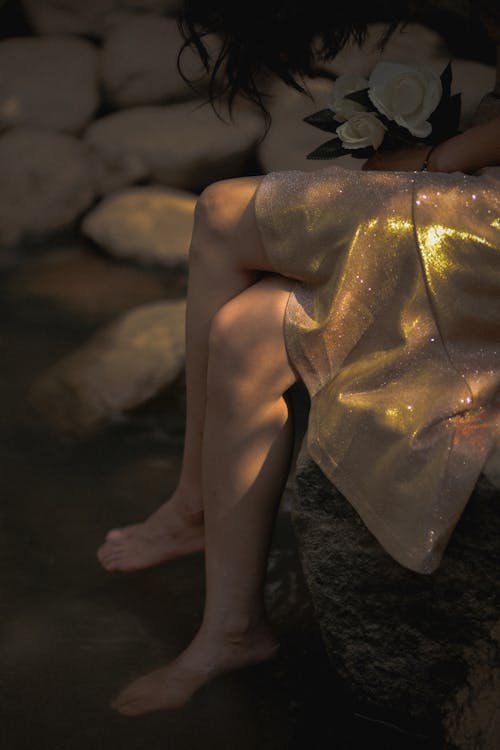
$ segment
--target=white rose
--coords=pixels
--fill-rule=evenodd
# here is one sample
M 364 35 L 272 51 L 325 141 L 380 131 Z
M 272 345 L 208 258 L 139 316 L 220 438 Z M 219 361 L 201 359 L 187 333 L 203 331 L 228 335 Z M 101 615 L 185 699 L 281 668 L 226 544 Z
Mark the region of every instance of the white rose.
M 442 84 L 439 76 L 432 71 L 418 67 L 416 68 L 397 63 L 381 62 L 374 69 L 369 80 L 370 87 L 368 91 L 369 98 L 377 109 L 388 118 L 405 128 L 413 135 L 420 138 L 425 138 L 432 132 L 432 125 L 427 121 L 429 117 L 439 104 L 442 94 Z
M 342 145 L 347 149 L 359 149 L 371 146 L 376 150 L 380 146 L 384 138 L 386 128 L 375 113 L 367 112 L 359 112 L 354 114 L 351 118 L 336 129 L 336 133 L 342 141 Z
M 351 74 L 345 74 L 338 77 L 334 84 L 332 92 L 332 102 L 330 107 L 335 113 L 336 119 L 340 122 L 344 122 L 349 119 L 356 113 L 366 111 L 365 107 L 359 103 L 345 98 L 348 94 L 363 90 L 368 88 L 368 80 L 362 76 Z

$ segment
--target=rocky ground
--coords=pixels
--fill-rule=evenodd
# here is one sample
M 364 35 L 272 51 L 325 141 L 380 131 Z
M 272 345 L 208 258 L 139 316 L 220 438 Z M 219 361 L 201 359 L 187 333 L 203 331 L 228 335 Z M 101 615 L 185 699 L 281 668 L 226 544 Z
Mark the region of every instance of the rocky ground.
M 178 0 L 7 1 L 0 9 L 0 239 L 0 268 L 4 311 L 3 342 L 7 362 L 1 383 L 7 424 L 6 463 L 19 469 L 11 475 L 8 495 L 17 498 L 23 487 L 31 498 L 25 512 L 34 514 L 35 500 L 28 481 L 30 471 L 35 481 L 48 472 L 12 457 L 26 452 L 19 436 L 28 441 L 30 460 L 36 453 L 36 439 L 97 456 L 98 448 L 121 424 L 154 425 L 166 402 L 173 408 L 178 451 L 182 430 L 184 324 L 187 260 L 195 203 L 202 189 L 218 179 L 285 169 L 318 170 L 326 164 L 305 158 L 323 140 L 319 131 L 303 122 L 303 117 L 329 104 L 334 76 L 344 72 L 369 73 L 379 59 L 427 63 L 439 72 L 453 59 L 454 90 L 462 92 L 462 127 L 469 123 L 482 96 L 492 89 L 495 75 L 489 50 L 471 57 L 462 34 L 450 39 L 438 29 L 415 23 L 396 33 L 382 54 L 375 48 L 380 26 L 374 25 L 362 50 L 350 46 L 328 64 L 318 62 L 318 76 L 306 82 L 311 96 L 297 93 L 271 78 L 267 80 L 272 124 L 265 138 L 262 114 L 248 102 L 237 100 L 234 119 L 220 118 L 205 101 L 207 79 L 193 53 L 185 52 L 185 71 L 198 79 L 196 94 L 178 73 L 175 63 L 181 42 L 176 20 Z M 80 590 L 79 599 L 60 612 L 60 603 L 48 606 L 37 635 L 42 641 L 57 621 L 85 625 L 86 596 Z M 30 614 L 25 612 L 7 627 L 10 671 L 19 646 L 15 632 L 30 629 Z M 134 644 L 142 641 L 133 621 L 123 625 Z M 338 161 L 347 168 L 360 169 L 361 162 L 346 156 Z M 151 477 L 159 460 L 157 453 L 152 468 L 142 467 L 140 477 Z M 9 518 L 17 530 L 22 523 L 17 511 L 11 508 Z M 48 576 L 50 555 L 45 551 L 40 556 Z M 208 42 L 215 51 L 220 41 L 213 36 Z M 113 523 L 108 508 L 101 523 Z M 89 645 L 89 653 L 98 658 L 100 649 Z M 261 743 L 262 748 L 293 746 Z M 328 734 L 321 730 L 318 748 Z M 47 499 L 46 514 L 55 511 Z M 101 621 L 109 616 L 103 604 Z M 83 481 L 82 466 L 76 475 Z
M 455 57 L 443 35 L 423 24 L 413 24 L 396 33 L 382 53 L 376 47 L 382 25 L 374 24 L 363 48 L 347 47 L 331 63 L 318 62 L 318 76 L 308 81 L 309 97 L 268 79 L 272 125 L 265 138 L 262 114 L 249 102 L 237 101 L 233 120 L 220 118 L 204 100 L 208 80 L 193 53 L 185 52 L 184 71 L 197 79 L 197 94 L 186 84 L 175 66 L 182 39 L 176 24 L 177 0 L 102 2 L 89 3 L 24 0 L 19 4 L 9 3 L 12 33 L 0 40 L 0 268 L 9 269 L 8 294 L 17 300 L 35 299 L 108 323 L 113 313 L 123 316 L 92 343 L 42 374 L 31 391 L 39 414 L 63 434 L 73 421 L 77 432 L 79 423 L 100 425 L 153 396 L 182 369 L 182 320 L 178 306 L 169 305 L 167 287 L 185 270 L 195 202 L 201 190 L 213 181 L 244 174 L 262 174 L 281 169 L 319 170 L 326 162 L 306 160 L 306 155 L 320 143 L 322 135 L 302 118 L 328 104 L 334 77 L 347 71 L 367 75 L 379 59 L 420 62 L 424 61 L 439 73 L 453 56 L 454 90 L 462 92 L 462 127 L 467 125 L 483 95 L 493 87 L 494 67 L 484 61 Z M 125 352 L 129 341 L 131 362 L 134 356 L 135 320 L 144 326 L 141 372 L 130 373 L 131 383 L 120 393 L 121 371 L 131 363 L 110 354 L 116 372 L 104 386 L 96 352 Z M 84 415 L 98 382 L 113 393 L 99 395 L 105 412 L 100 418 Z M 164 319 L 164 358 L 160 364 L 157 333 L 160 309 Z M 54 406 L 64 391 L 65 418 L 54 419 Z M 344 155 L 338 163 L 359 170 L 361 161 Z M 73 370 L 85 372 L 85 388 Z M 208 42 L 215 51 L 219 42 L 214 36 Z M 134 312 L 136 307 L 154 302 L 158 304 Z M 169 347 L 174 363 L 166 367 Z

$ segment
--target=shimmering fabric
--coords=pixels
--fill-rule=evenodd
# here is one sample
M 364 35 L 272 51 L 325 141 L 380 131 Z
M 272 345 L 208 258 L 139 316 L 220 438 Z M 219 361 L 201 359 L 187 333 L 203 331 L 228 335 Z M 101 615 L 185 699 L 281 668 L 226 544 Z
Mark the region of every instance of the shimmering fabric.
M 459 174 L 358 172 L 333 166 L 314 172 L 276 172 L 264 177 L 256 195 L 256 216 L 270 261 L 278 273 L 299 280 L 289 299 L 285 320 L 285 336 L 290 357 L 312 396 L 306 443 L 311 456 L 354 507 L 385 549 L 404 566 L 419 572 L 431 572 L 439 565 L 445 546 L 488 458 L 492 466 L 500 454 L 500 185 L 492 176 L 466 176 Z

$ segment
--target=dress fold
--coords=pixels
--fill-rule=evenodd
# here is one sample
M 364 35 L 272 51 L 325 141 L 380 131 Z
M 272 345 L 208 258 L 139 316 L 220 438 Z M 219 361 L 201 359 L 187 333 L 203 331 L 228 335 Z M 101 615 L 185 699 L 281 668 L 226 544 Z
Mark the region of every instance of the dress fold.
M 258 188 L 255 204 L 256 218 L 271 265 L 277 273 L 296 280 L 285 314 L 285 338 L 289 356 L 309 391 L 311 400 L 306 442 L 311 458 L 352 504 L 375 537 L 399 563 L 418 572 L 429 573 L 437 568 L 454 528 L 487 461 L 495 463 L 500 440 L 500 182 L 491 175 L 466 176 L 462 174 L 359 172 L 332 166 L 313 172 L 277 172 L 266 175 Z

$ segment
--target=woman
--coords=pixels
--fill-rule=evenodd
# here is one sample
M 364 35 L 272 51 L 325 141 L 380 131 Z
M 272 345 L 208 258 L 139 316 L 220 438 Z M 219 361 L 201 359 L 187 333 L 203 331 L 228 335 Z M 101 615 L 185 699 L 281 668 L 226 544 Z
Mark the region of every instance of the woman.
M 490 176 L 468 176 L 489 165 L 500 164 L 500 113 L 495 118 L 441 144 L 431 154 L 419 148 L 402 153 L 394 175 L 381 160 L 373 159 L 371 171 L 354 172 L 330 166 L 315 173 L 287 172 L 228 180 L 209 185 L 197 202 L 190 255 L 186 331 L 187 424 L 181 477 L 174 495 L 142 524 L 111 531 L 97 555 L 107 571 L 135 571 L 196 550 L 205 549 L 206 595 L 203 623 L 189 647 L 172 663 L 131 683 L 112 704 L 119 712 L 129 715 L 183 706 L 198 688 L 220 673 L 269 659 L 278 649 L 265 612 L 263 592 L 269 546 L 278 505 L 290 467 L 294 431 L 285 394 L 300 377 L 312 395 L 307 444 L 314 459 L 344 493 L 386 549 L 406 567 L 429 573 L 438 565 L 447 540 L 488 458 L 494 457 L 500 422 L 497 395 L 500 378 L 500 281 L 498 183 Z M 187 2 L 184 17 L 185 32 L 203 54 L 201 30 L 227 32 L 223 54 L 229 98 L 240 90 L 262 102 L 257 75 L 263 66 L 294 86 L 313 66 L 312 49 L 321 37 L 325 54 L 334 55 L 352 33 L 362 40 L 368 16 L 341 19 L 331 10 L 265 2 L 266 25 L 254 4 L 245 19 L 224 2 L 208 14 L 205 3 Z M 380 3 L 373 18 L 396 18 L 392 3 Z

